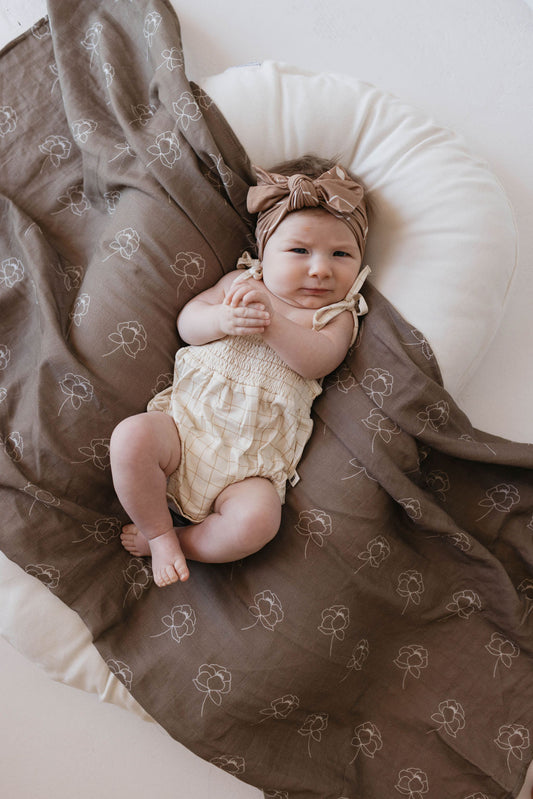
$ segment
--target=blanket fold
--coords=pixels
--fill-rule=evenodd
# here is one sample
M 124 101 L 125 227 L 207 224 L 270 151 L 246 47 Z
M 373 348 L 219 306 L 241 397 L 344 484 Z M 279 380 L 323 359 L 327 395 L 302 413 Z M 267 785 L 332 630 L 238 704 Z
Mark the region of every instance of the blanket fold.
M 0 56 L 0 369 L 1 549 L 81 615 L 108 665 L 144 707 L 175 738 L 207 760 L 263 790 L 268 799 L 380 799 L 393 796 L 503 799 L 516 794 L 532 756 L 533 448 L 476 431 L 442 386 L 439 369 L 427 341 L 370 284 L 364 291 L 370 309 L 346 362 L 329 378 L 314 408 L 314 431 L 299 467 L 300 484 L 288 490 L 280 532 L 264 550 L 240 563 L 222 565 L 191 564 L 190 581 L 160 590 L 153 585 L 149 560 L 127 555 L 118 539 L 125 517 L 112 490 L 108 440 L 119 419 L 144 409 L 148 400 L 171 381 L 178 309 L 234 265 L 254 230 L 244 204 L 253 175 L 245 152 L 212 100 L 186 78 L 178 19 L 165 0 L 67 3 L 50 0 L 49 16 Z

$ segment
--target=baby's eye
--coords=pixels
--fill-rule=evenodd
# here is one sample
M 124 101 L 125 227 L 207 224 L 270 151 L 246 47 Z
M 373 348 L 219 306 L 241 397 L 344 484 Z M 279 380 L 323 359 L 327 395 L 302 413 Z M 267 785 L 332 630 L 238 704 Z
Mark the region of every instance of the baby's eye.
M 335 251 L 334 253 L 334 257 L 350 257 L 350 254 L 344 251 Z
M 293 252 L 297 254 L 306 254 L 307 250 L 304 248 L 300 247 L 296 247 L 291 249 L 291 252 Z

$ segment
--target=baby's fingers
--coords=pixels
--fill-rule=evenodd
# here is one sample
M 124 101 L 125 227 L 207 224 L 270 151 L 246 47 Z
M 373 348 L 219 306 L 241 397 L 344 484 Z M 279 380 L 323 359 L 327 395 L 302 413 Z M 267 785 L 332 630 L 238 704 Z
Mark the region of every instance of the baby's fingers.
M 266 328 L 270 323 L 270 315 L 265 311 L 260 308 L 249 306 L 240 306 L 235 309 L 233 317 L 234 323 L 234 330 L 236 335 L 249 335 L 257 333 L 263 333 Z
M 236 285 L 232 285 L 225 296 L 224 303 L 228 305 L 235 306 L 239 305 L 241 303 L 242 299 L 250 290 L 248 286 L 239 283 Z
M 245 324 L 248 322 L 258 321 L 262 323 L 270 320 L 270 314 L 261 305 L 253 304 L 255 305 L 243 306 L 239 306 L 235 309 L 234 314 L 235 320 Z

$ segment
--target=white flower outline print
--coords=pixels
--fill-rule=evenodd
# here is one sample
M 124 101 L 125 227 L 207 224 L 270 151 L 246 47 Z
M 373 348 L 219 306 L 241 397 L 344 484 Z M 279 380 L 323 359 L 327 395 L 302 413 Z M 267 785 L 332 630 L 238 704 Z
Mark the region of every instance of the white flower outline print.
M 11 357 L 11 352 L 10 348 L 6 345 L 2 344 L 0 347 L 0 371 L 6 369 L 9 364 Z
M 103 25 L 100 23 L 95 23 L 86 30 L 84 38 L 80 43 L 84 49 L 86 49 L 90 54 L 90 64 L 92 68 L 94 56 L 98 55 L 98 49 L 100 42 L 101 35 L 103 30 Z
M 177 253 L 173 264 L 168 265 L 170 269 L 179 279 L 176 289 L 180 290 L 184 282 L 190 290 L 194 289 L 195 285 L 204 278 L 206 270 L 206 265 L 204 257 L 197 253 L 191 251 L 189 252 L 181 252 Z
M 121 349 L 129 358 L 136 359 L 137 355 L 147 349 L 147 334 L 146 330 L 142 324 L 134 319 L 129 321 L 123 322 L 117 324 L 116 332 L 109 334 L 108 337 L 116 346 L 109 352 L 104 354 L 102 357 L 107 357 Z
M 388 417 L 378 408 L 374 407 L 366 418 L 361 420 L 368 430 L 375 431 L 371 441 L 371 450 L 374 454 L 375 441 L 378 436 L 384 444 L 390 444 L 394 435 L 398 435 L 402 432 L 398 425 Z
M 343 481 L 351 479 L 363 475 L 369 480 L 373 482 L 377 482 L 377 481 L 360 462 L 357 458 L 351 458 L 348 463 L 354 469 L 353 473 L 341 478 Z
M 21 461 L 23 457 L 24 445 L 23 437 L 19 431 L 12 431 L 7 435 L 5 439 L 0 435 L 0 445 L 2 445 L 6 456 L 16 463 Z
M 434 356 L 433 352 L 429 343 L 425 337 L 420 331 L 415 328 L 410 330 L 411 335 L 417 340 L 415 342 L 411 342 L 403 341 L 402 343 L 407 346 L 412 347 L 420 347 L 423 354 L 427 361 L 432 360 Z
M 58 587 L 60 580 L 60 570 L 49 564 L 30 564 L 25 567 L 25 572 L 38 579 L 48 588 L 52 590 Z
M 437 727 L 429 732 L 444 732 L 455 739 L 458 733 L 464 729 L 466 725 L 466 716 L 464 708 L 457 700 L 452 699 L 448 699 L 439 703 L 437 711 L 431 715 L 431 720 L 437 724 Z
M 403 572 L 399 575 L 397 585 L 396 591 L 401 597 L 406 598 L 406 602 L 401 614 L 404 615 L 410 603 L 418 606 L 421 602 L 422 596 L 425 590 L 423 575 L 417 570 L 410 569 Z
M 361 752 L 367 757 L 373 759 L 378 751 L 382 749 L 383 745 L 382 736 L 380 730 L 373 722 L 367 721 L 354 728 L 354 736 L 351 741 L 351 745 L 356 748 L 356 752 L 350 763 L 351 764 L 355 761 Z
M 51 215 L 57 215 L 68 210 L 74 215 L 80 217 L 92 208 L 90 201 L 84 191 L 82 184 L 76 184 L 67 188 L 65 193 L 57 198 L 57 202 L 63 207 L 58 210 L 51 212 Z
M 333 530 L 332 520 L 331 516 L 324 511 L 319 509 L 312 509 L 300 512 L 298 523 L 294 526 L 299 534 L 307 538 L 304 550 L 304 555 L 307 559 L 307 550 L 310 541 L 320 548 L 324 546 L 326 538 L 332 534 Z
M 150 586 L 153 581 L 151 567 L 141 558 L 134 557 L 129 560 L 127 568 L 123 572 L 124 580 L 129 587 L 124 598 L 123 605 L 124 607 L 132 595 L 137 602 L 144 592 Z
M 394 379 L 392 375 L 389 371 L 379 368 L 368 368 L 365 373 L 361 382 L 362 388 L 369 397 L 379 408 L 383 408 L 384 398 L 392 395 Z
M 373 568 L 379 568 L 383 561 L 387 559 L 391 553 L 391 549 L 388 541 L 384 536 L 378 535 L 369 542 L 365 550 L 357 556 L 359 560 L 363 561 L 362 565 L 355 569 L 353 573 L 357 574 L 364 566 L 368 565 Z
M 82 529 L 88 534 L 82 538 L 74 540 L 72 543 L 79 543 L 87 540 L 92 537 L 98 543 L 107 544 L 119 537 L 122 526 L 120 520 L 116 517 L 112 516 L 110 517 L 103 517 L 98 519 L 92 524 L 83 524 Z
M 528 729 L 521 724 L 515 723 L 506 725 L 502 725 L 499 729 L 498 737 L 493 742 L 501 749 L 507 752 L 507 764 L 509 772 L 511 772 L 510 758 L 514 757 L 522 762 L 524 754 L 530 747 L 530 734 Z
M 140 248 L 140 238 L 138 232 L 134 229 L 130 227 L 118 231 L 114 239 L 108 245 L 112 252 L 107 257 L 103 259 L 103 262 L 107 261 L 112 255 L 116 253 L 126 260 L 130 261 Z
M 17 114 L 14 108 L 8 105 L 0 106 L 0 139 L 11 133 L 15 132 L 17 125 Z
M 343 362 L 334 373 L 326 378 L 326 389 L 335 388 L 340 392 L 346 394 L 358 385 L 354 375 L 350 368 Z
M 523 596 L 525 602 L 526 608 L 525 614 L 523 618 L 527 618 L 533 609 L 533 579 L 529 578 L 525 578 L 517 587 L 517 589 Z
M 496 658 L 493 673 L 495 679 L 498 665 L 501 665 L 509 670 L 513 664 L 513 660 L 519 657 L 521 651 L 518 645 L 498 632 L 493 632 L 489 643 L 485 645 L 485 649 Z
M 61 405 L 58 412 L 58 417 L 68 402 L 74 410 L 79 410 L 83 403 L 87 403 L 92 401 L 94 394 L 94 389 L 89 380 L 82 376 L 68 372 L 59 383 L 61 390 L 66 396 L 66 398 Z
M 70 291 L 73 289 L 78 289 L 81 285 L 85 270 L 81 265 L 63 264 L 59 263 L 55 268 L 56 274 L 62 278 L 66 290 Z M 82 294 L 80 297 L 87 296 Z M 68 315 L 72 318 L 71 314 Z
M 329 713 L 314 713 L 307 716 L 304 722 L 298 730 L 299 734 L 307 738 L 307 746 L 309 758 L 312 758 L 311 749 L 311 740 L 320 743 L 322 739 L 322 735 L 328 727 L 329 719 Z
M 256 724 L 260 724 L 271 718 L 278 720 L 286 719 L 293 711 L 299 708 L 300 704 L 299 698 L 293 694 L 287 694 L 283 696 L 273 700 L 268 708 L 264 708 L 258 712 L 266 717 L 262 719 Z
M 158 12 L 152 11 L 146 15 L 144 22 L 143 34 L 147 41 L 148 46 L 152 47 L 154 38 L 162 22 L 162 17 Z
M 230 756 L 226 755 L 221 755 L 211 759 L 210 763 L 234 776 L 244 774 L 246 770 L 246 764 L 244 758 L 238 755 L 234 755 Z
M 159 134 L 155 139 L 155 143 L 147 148 L 148 152 L 155 157 L 147 164 L 147 168 L 159 160 L 163 166 L 169 169 L 173 168 L 177 161 L 181 158 L 182 154 L 179 140 L 176 134 L 172 131 L 166 131 Z
M 426 481 L 428 487 L 442 502 L 446 502 L 447 497 L 446 496 L 451 487 L 449 476 L 445 471 L 439 470 L 433 470 L 427 474 Z
M 106 62 L 102 65 L 102 69 L 104 76 L 107 89 L 112 85 L 115 75 L 115 70 L 112 64 Z
M 102 471 L 110 468 L 110 438 L 101 438 L 99 439 L 92 439 L 89 444 L 78 448 L 81 455 L 85 456 L 83 460 L 77 461 L 72 461 L 73 465 L 92 462 L 95 467 Z
M 113 215 L 116 211 L 118 207 L 118 204 L 122 196 L 120 190 L 111 190 L 104 193 L 104 198 L 106 205 L 106 209 L 109 215 Z
M 0 287 L 3 283 L 7 288 L 13 288 L 15 285 L 23 280 L 25 272 L 25 267 L 21 260 L 15 257 L 10 257 L 1 261 L 0 266 Z
M 69 313 L 69 317 L 71 320 L 71 324 L 69 327 L 69 335 L 73 324 L 78 328 L 81 324 L 82 320 L 89 312 L 90 304 L 91 300 L 90 295 L 86 293 L 81 293 L 75 300 L 73 308 Z
M 131 668 L 124 662 L 115 658 L 111 658 L 106 661 L 106 664 L 111 672 L 125 685 L 128 690 L 131 690 L 133 682 L 133 673 Z
M 174 100 L 172 107 L 178 121 L 184 130 L 187 131 L 191 123 L 200 120 L 202 115 L 201 111 L 193 95 L 190 91 L 184 91 L 176 102 Z
M 395 666 L 404 672 L 402 683 L 402 689 L 405 689 L 406 679 L 408 675 L 416 679 L 420 679 L 423 670 L 428 667 L 429 659 L 429 652 L 425 647 L 419 644 L 410 644 L 401 647 L 396 658 L 393 662 Z
M 411 767 L 403 769 L 399 772 L 395 789 L 401 794 L 409 799 L 422 799 L 422 796 L 429 793 L 429 783 L 428 776 L 422 769 L 415 767 Z
M 284 612 L 280 601 L 277 595 L 268 589 L 259 593 L 254 596 L 254 605 L 249 606 L 248 610 L 256 619 L 254 623 L 246 627 L 240 628 L 244 631 L 254 627 L 259 623 L 269 631 L 274 631 L 275 626 L 283 621 L 284 617 Z
M 201 716 L 203 716 L 205 705 L 208 699 L 216 706 L 221 706 L 223 697 L 231 692 L 231 687 L 232 677 L 230 672 L 226 667 L 213 663 L 209 664 L 205 663 L 199 667 L 197 675 L 192 681 L 198 691 L 205 694 L 201 708 Z
M 422 509 L 420 501 L 416 498 L 412 497 L 407 497 L 398 500 L 398 503 L 402 506 L 409 518 L 413 521 L 420 521 L 422 518 Z
M 39 146 L 40 152 L 46 156 L 41 167 L 41 172 L 49 164 L 57 169 L 60 165 L 70 157 L 72 149 L 72 141 L 61 135 L 49 135 Z
M 510 513 L 511 509 L 520 502 L 521 497 L 519 492 L 515 485 L 504 483 L 500 483 L 488 489 L 485 493 L 485 498 L 477 503 L 481 507 L 486 507 L 489 509 L 480 517 L 475 521 L 480 521 L 488 516 L 491 512 L 506 513 Z
M 158 70 L 164 66 L 172 73 L 175 69 L 181 69 L 184 65 L 184 58 L 183 53 L 178 47 L 173 47 L 170 49 L 166 49 L 161 52 L 162 62 L 157 68 Z
M 446 606 L 446 610 L 450 611 L 449 616 L 444 617 L 445 619 L 455 615 L 462 619 L 467 620 L 475 613 L 482 611 L 482 604 L 481 599 L 478 593 L 471 589 L 466 589 L 456 592 L 452 596 L 452 602 Z
M 133 117 L 129 124 L 132 125 L 138 124 L 142 126 L 146 126 L 154 116 L 157 110 L 155 104 L 147 104 L 139 103 L 130 107 Z
M 417 418 L 424 424 L 417 436 L 423 435 L 428 426 L 433 432 L 438 432 L 440 428 L 445 426 L 449 419 L 449 404 L 443 400 L 425 406 L 422 410 L 417 413 Z
M 351 672 L 356 671 L 361 671 L 370 653 L 369 641 L 363 638 L 356 644 L 352 652 L 352 654 L 346 665 L 347 673 L 344 677 L 341 678 L 340 683 L 347 679 Z
M 97 130 L 98 126 L 97 121 L 90 119 L 79 119 L 71 122 L 71 129 L 74 140 L 81 144 L 86 144 L 89 138 L 89 136 Z
M 196 630 L 197 620 L 196 614 L 193 608 L 188 604 L 181 604 L 173 607 L 169 614 L 165 615 L 161 620 L 166 629 L 161 633 L 151 636 L 153 638 L 160 637 L 169 633 L 174 641 L 179 644 L 183 638 L 192 636 Z
M 59 507 L 61 503 L 59 499 L 50 492 L 32 483 L 29 483 L 23 488 L 23 492 L 34 498 L 28 514 L 30 516 L 37 502 L 47 507 Z
M 330 642 L 329 653 L 331 658 L 334 640 L 344 641 L 346 635 L 346 631 L 350 623 L 350 616 L 349 609 L 343 605 L 335 605 L 323 610 L 321 622 L 317 629 L 324 635 L 331 638 Z

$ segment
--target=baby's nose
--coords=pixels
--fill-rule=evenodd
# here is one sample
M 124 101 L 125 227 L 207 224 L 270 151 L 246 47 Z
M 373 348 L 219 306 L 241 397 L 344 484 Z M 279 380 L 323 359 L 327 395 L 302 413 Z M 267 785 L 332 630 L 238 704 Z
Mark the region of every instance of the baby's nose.
M 330 262 L 328 257 L 316 254 L 312 257 L 310 261 L 309 268 L 309 273 L 314 276 L 321 277 L 327 276 L 331 274 L 331 267 Z

